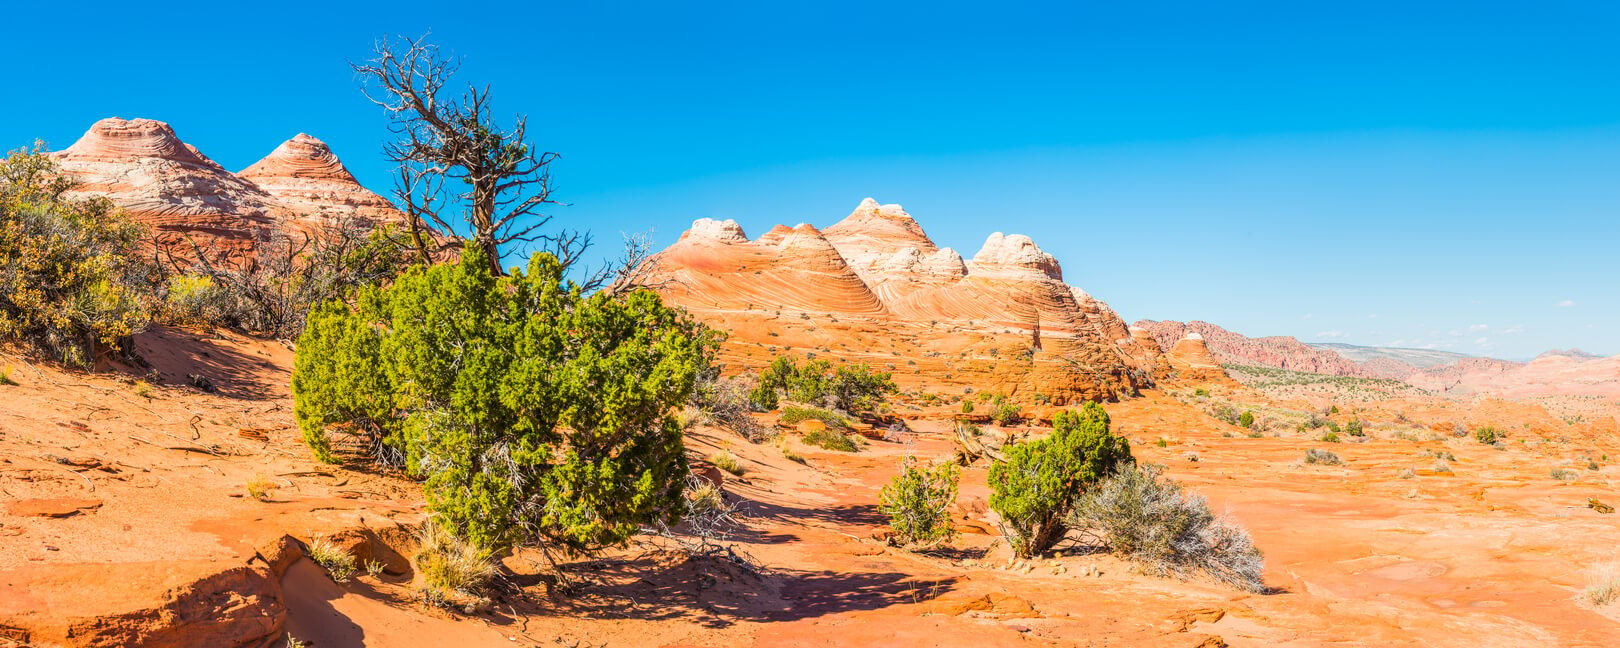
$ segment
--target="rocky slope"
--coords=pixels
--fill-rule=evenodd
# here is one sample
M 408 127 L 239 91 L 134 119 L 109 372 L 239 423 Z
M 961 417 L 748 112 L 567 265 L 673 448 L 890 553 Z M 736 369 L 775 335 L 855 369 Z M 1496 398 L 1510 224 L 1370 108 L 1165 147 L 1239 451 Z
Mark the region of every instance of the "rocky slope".
M 180 139 L 172 127 L 163 122 L 149 119 L 127 120 L 115 117 L 98 121 L 73 145 L 54 154 L 63 171 L 81 183 L 78 194 L 107 197 L 139 221 L 152 227 L 158 242 L 187 253 L 186 237 L 227 254 L 250 254 L 255 244 L 280 234 L 311 231 L 312 226 L 329 226 L 351 219 L 364 226 L 404 218 L 388 201 L 362 187 L 323 143 L 302 133 L 274 150 L 268 157 L 235 175 Z
M 1207 344 L 1209 350 L 1220 363 L 1262 366 L 1321 374 L 1360 377 L 1373 377 L 1373 373 L 1356 363 L 1331 351 L 1315 348 L 1289 336 L 1250 338 L 1205 321 L 1191 321 L 1187 322 L 1142 320 L 1134 325 L 1150 332 L 1160 345 L 1169 348 L 1191 333 L 1197 333 Z
M 775 354 L 816 355 L 872 364 L 894 373 L 901 384 L 988 389 L 1029 397 L 1039 393 L 1061 402 L 1077 398 L 1107 398 L 1147 386 L 1166 369 L 1152 338 L 1132 335 L 1122 319 L 1104 303 L 1063 282 L 1060 264 L 1026 236 L 994 233 L 971 259 L 933 243 L 915 220 L 898 205 L 881 205 L 867 198 L 844 220 L 821 231 L 811 225 L 779 226 L 751 241 L 734 221 L 698 220 L 676 243 L 655 257 L 666 298 L 731 334 L 724 351 L 728 361 L 745 366 L 763 363 Z

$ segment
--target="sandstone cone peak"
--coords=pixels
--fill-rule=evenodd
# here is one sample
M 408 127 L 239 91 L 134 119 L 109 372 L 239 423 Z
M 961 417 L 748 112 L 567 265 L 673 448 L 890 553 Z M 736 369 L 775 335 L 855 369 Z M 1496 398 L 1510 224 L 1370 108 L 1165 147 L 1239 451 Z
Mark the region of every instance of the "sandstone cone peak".
M 307 134 L 300 133 L 277 147 L 267 156 L 236 175 L 257 185 L 298 215 L 304 226 L 331 227 L 347 219 L 359 219 L 365 227 L 384 222 L 403 222 L 404 216 L 385 198 L 364 188 L 324 142 Z
M 139 221 L 155 228 L 159 242 L 185 247 L 182 236 L 189 235 L 200 243 L 213 244 L 228 252 L 246 252 L 276 229 L 288 212 L 257 185 L 232 174 L 180 139 L 173 128 L 164 122 L 148 119 L 127 120 L 115 117 L 97 121 L 75 144 L 55 154 L 63 172 L 79 183 L 74 193 L 107 197 Z
M 232 174 L 193 146 L 182 141 L 174 128 L 160 120 L 110 118 L 97 121 L 74 145 L 54 154 L 63 172 L 77 182 L 75 194 L 104 196 L 155 231 L 157 242 L 184 256 L 192 253 L 186 237 L 226 255 L 251 255 L 256 247 L 280 233 L 309 232 L 351 220 L 364 227 L 405 218 L 387 200 L 361 186 L 323 141 L 302 133 L 274 149 L 270 155 L 238 174 Z
M 748 240 L 742 228 L 736 221 L 729 219 L 723 221 L 709 218 L 702 218 L 694 221 L 690 229 L 683 234 L 683 238 L 691 237 L 720 242 L 744 242 Z
M 930 254 L 939 249 L 916 221 L 898 204 L 883 205 L 871 198 L 866 198 L 843 220 L 827 228 L 824 233 L 827 239 L 837 246 L 849 264 L 868 282 L 880 279 L 878 272 L 900 253 L 910 249 L 922 254 Z
M 974 256 L 970 266 L 970 273 L 987 278 L 1022 280 L 1062 279 L 1061 269 L 1056 259 L 1039 248 L 1030 237 L 1021 234 L 1005 235 L 999 231 L 989 236 L 980 251 Z
M 182 163 L 218 167 L 195 149 L 182 142 L 169 124 L 155 120 L 138 118 L 129 120 L 113 117 L 98 121 L 74 144 L 58 154 L 61 158 L 84 162 L 123 162 L 147 158 L 166 160 Z
M 1167 355 L 1167 359 L 1170 365 L 1177 373 L 1178 378 L 1184 381 L 1198 383 L 1227 383 L 1232 382 L 1216 358 L 1210 351 L 1203 336 L 1195 331 L 1189 331 L 1171 348 Z

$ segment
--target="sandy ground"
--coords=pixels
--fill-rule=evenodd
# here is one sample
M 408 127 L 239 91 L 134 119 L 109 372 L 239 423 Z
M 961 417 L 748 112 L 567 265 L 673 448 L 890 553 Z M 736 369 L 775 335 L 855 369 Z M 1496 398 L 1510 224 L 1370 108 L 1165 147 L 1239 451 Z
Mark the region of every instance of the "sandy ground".
M 274 342 L 159 331 L 142 339 L 155 373 L 143 387 L 128 375 L 66 373 L 13 356 L 0 357 L 18 385 L 0 387 L 0 643 L 51 645 L 279 645 L 285 631 L 313 646 L 615 646 L 1051 645 L 1066 646 L 1611 646 L 1620 643 L 1620 604 L 1596 611 L 1578 599 L 1590 569 L 1620 548 L 1617 518 L 1586 507 L 1589 497 L 1620 505 L 1614 484 L 1620 468 L 1581 469 L 1573 482 L 1549 478 L 1549 470 L 1576 455 L 1605 452 L 1612 438 L 1495 449 L 1464 437 L 1414 441 L 1382 436 L 1360 443 L 1324 444 L 1304 437 L 1253 438 L 1157 391 L 1108 408 L 1138 459 L 1161 464 L 1249 529 L 1267 556 L 1268 595 L 1245 594 L 1216 584 L 1147 578 L 1109 555 L 1073 555 L 1023 563 L 1011 562 L 982 503 L 988 496 L 982 464 L 963 471 L 961 534 L 949 549 L 920 554 L 887 546 L 876 494 L 906 454 L 942 459 L 951 453 L 944 414 L 921 413 L 901 442 L 872 441 L 859 453 L 837 453 L 788 442 L 808 463 L 790 462 L 775 444 L 753 445 L 724 430 L 695 428 L 687 441 L 694 458 L 725 448 L 743 458 L 747 473 L 726 477 L 725 490 L 747 517 L 727 543 L 744 564 L 719 555 L 692 557 L 652 538 L 598 557 L 567 562 L 573 595 L 552 594 L 542 557 L 526 550 L 506 559 L 515 590 L 475 614 L 451 613 L 422 605 L 406 572 L 335 583 L 306 558 L 282 564 L 265 548 L 285 534 L 302 539 L 359 528 L 388 530 L 421 520 L 416 486 L 395 478 L 314 463 L 293 427 L 286 381 L 292 354 Z M 1337 452 L 1344 466 L 1303 465 L 1303 452 L 1312 446 Z M 246 483 L 262 477 L 277 486 L 265 502 L 246 496 Z M 1434 473 L 1428 452 L 1451 452 L 1453 474 Z M 214 393 L 191 387 L 190 373 L 208 377 Z

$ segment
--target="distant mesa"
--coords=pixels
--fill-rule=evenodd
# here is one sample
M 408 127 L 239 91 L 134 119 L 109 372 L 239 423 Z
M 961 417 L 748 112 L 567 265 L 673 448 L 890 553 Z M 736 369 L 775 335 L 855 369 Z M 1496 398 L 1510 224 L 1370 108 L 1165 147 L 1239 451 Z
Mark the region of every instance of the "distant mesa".
M 268 157 L 234 175 L 192 146 L 183 142 L 169 124 L 151 119 L 123 119 L 115 117 L 97 121 L 75 144 L 54 154 L 64 172 L 81 184 L 74 192 L 83 195 L 105 196 L 139 221 L 153 227 L 160 242 L 177 245 L 186 237 L 236 253 L 250 254 L 256 244 L 280 233 L 306 232 L 351 221 L 368 228 L 382 222 L 402 222 L 404 217 L 386 199 L 362 187 L 323 142 L 302 133 L 274 149 Z
M 1028 396 L 1040 394 L 1059 402 L 1113 397 L 1152 385 L 1173 375 L 1161 347 L 1148 336 L 1133 333 L 1106 304 L 1063 282 L 1060 264 L 1027 236 L 993 233 L 971 260 L 935 244 L 905 208 L 867 198 L 843 220 L 820 230 L 808 224 L 778 225 L 752 241 L 736 222 L 700 218 L 677 242 L 656 256 L 665 298 L 731 334 L 721 352 L 725 361 L 742 366 L 764 364 L 774 354 L 814 355 L 863 362 L 894 372 L 902 384 L 954 389 L 970 387 Z M 1217 364 L 1199 370 L 1224 377 Z

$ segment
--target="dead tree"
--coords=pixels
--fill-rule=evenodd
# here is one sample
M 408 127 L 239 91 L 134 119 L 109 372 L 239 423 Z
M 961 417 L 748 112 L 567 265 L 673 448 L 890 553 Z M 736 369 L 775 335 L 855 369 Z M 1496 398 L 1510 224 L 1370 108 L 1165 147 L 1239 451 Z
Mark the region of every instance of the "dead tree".
M 589 243 L 589 234 L 569 231 L 543 232 L 553 217 L 540 212 L 546 205 L 554 205 L 549 167 L 560 155 L 535 148 L 529 141 L 526 116 L 519 115 L 510 129 L 499 127 L 491 112 L 491 88 L 469 85 L 457 95 L 450 87 L 460 62 L 444 55 L 425 38 L 384 40 L 374 46 L 375 59 L 351 65 L 360 77 L 366 96 L 389 112 L 394 140 L 384 146 L 385 155 L 397 165 L 394 194 L 408 217 L 407 234 L 420 260 L 430 263 L 445 241 L 460 239 L 450 222 L 461 219 L 471 228 L 467 240 L 487 253 L 492 274 L 502 274 L 502 246 L 541 244 L 568 267 L 578 260 Z

